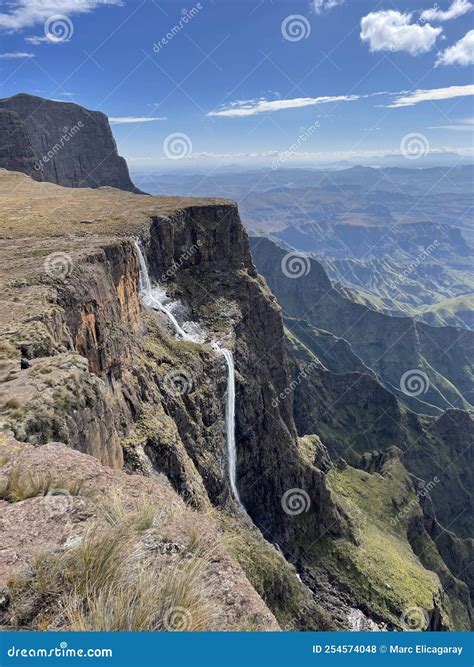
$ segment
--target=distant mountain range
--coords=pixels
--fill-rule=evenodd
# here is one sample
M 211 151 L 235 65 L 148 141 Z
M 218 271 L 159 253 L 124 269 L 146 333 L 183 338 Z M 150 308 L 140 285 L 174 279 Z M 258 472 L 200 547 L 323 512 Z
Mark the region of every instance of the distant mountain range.
M 150 192 L 190 194 L 214 194 L 234 197 L 238 202 L 244 224 L 254 234 L 272 236 L 280 245 L 307 253 L 322 262 L 330 278 L 348 290 L 347 294 L 381 312 L 410 316 L 433 325 L 470 328 L 474 326 L 473 305 L 474 277 L 471 260 L 474 237 L 472 221 L 474 166 L 465 165 L 425 168 L 373 168 L 359 165 L 341 170 L 297 169 L 256 170 L 251 172 L 213 172 L 211 176 L 186 174 L 150 175 L 140 185 Z

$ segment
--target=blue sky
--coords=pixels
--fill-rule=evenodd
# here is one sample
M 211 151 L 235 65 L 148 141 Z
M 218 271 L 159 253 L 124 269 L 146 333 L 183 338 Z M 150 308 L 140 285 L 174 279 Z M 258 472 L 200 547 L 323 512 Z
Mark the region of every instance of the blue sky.
M 195 164 L 243 162 L 258 165 L 284 153 L 292 162 L 342 159 L 353 156 L 399 152 L 406 135 L 421 135 L 429 151 L 452 149 L 472 154 L 473 93 L 472 60 L 474 11 L 469 0 L 410 2 L 369 2 L 354 0 L 190 0 L 186 5 L 180 0 L 12 0 L 0 3 L 0 94 L 3 98 L 21 91 L 64 100 L 102 111 L 115 120 L 113 128 L 121 152 L 135 167 L 160 167 Z

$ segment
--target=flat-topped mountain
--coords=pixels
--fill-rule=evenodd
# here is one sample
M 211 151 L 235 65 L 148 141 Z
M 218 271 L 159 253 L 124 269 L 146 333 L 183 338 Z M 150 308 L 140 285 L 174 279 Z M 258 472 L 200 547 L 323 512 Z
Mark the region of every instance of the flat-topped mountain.
M 50 182 L 69 187 L 83 187 L 96 188 L 102 186 L 110 186 L 129 191 L 138 192 L 130 178 L 126 161 L 120 156 L 106 114 L 90 110 L 73 103 L 50 100 L 26 94 L 18 94 L 9 98 L 0 99 L 0 167 L 23 172 L 38 180 Z

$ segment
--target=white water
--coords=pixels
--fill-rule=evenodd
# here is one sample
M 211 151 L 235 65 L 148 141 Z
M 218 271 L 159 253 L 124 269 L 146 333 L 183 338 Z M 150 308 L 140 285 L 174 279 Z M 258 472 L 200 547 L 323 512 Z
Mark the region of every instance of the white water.
M 227 387 L 226 412 L 226 426 L 228 465 L 229 482 L 235 499 L 241 506 L 242 504 L 237 486 L 236 471 L 236 461 L 237 457 L 235 439 L 235 371 L 233 357 L 232 353 L 226 348 L 220 346 L 218 343 L 214 342 L 211 347 L 224 357 L 227 365 L 228 374 Z
M 164 291 L 158 286 L 152 287 L 147 264 L 139 243 L 135 241 L 135 246 L 140 265 L 139 284 L 140 298 L 144 304 L 165 314 L 170 321 L 176 333 L 185 340 L 192 341 L 198 341 L 202 336 L 197 325 L 191 324 L 189 328 L 193 329 L 195 333 L 188 333 L 179 324 L 171 310 L 172 304 Z M 237 486 L 236 475 L 235 413 L 235 373 L 233 355 L 227 348 L 222 347 L 216 342 L 212 342 L 211 346 L 216 352 L 224 357 L 227 367 L 226 431 L 229 482 L 235 500 L 242 505 Z
M 151 281 L 149 275 L 148 266 L 139 244 L 135 241 L 135 246 L 137 253 L 140 267 L 139 278 L 139 283 L 140 297 L 143 303 L 148 306 L 161 312 L 167 316 L 171 323 L 177 334 L 185 340 L 193 340 L 193 337 L 186 333 L 180 325 L 171 311 L 170 307 L 166 305 L 166 293 L 158 287 L 152 287 Z

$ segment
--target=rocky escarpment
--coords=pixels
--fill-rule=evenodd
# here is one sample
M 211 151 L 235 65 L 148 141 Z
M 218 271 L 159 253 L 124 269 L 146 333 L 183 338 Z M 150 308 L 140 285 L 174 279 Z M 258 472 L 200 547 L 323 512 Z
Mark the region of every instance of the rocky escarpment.
M 90 187 L 110 186 L 130 191 L 137 191 L 130 178 L 125 160 L 119 156 L 107 117 L 103 113 L 89 110 L 76 104 L 50 100 L 26 94 L 19 94 L 12 97 L 0 99 L 0 109 L 11 114 L 0 122 L 0 144 L 4 147 L 0 154 L 0 167 L 26 173 L 38 179 L 70 187 Z
M 441 580 L 416 561 L 406 534 L 406 521 L 387 533 L 387 519 L 398 518 L 393 496 L 402 508 L 411 501 L 403 467 L 388 487 L 377 473 L 336 468 L 316 435 L 299 439 L 293 417 L 291 381 L 279 306 L 251 262 L 247 238 L 234 203 L 228 201 L 146 197 L 113 190 L 75 190 L 33 181 L 19 174 L 0 172 L 3 282 L 0 415 L 4 426 L 19 440 L 51 452 L 55 440 L 127 472 L 165 481 L 199 513 L 223 511 L 219 523 L 246 575 L 282 625 L 298 629 L 350 628 L 350 615 L 359 612 L 397 629 L 405 626 L 403 611 L 416 604 L 433 614 Z M 140 304 L 137 255 L 134 242 L 139 239 L 152 276 L 175 302 L 179 322 L 198 323 L 201 336 L 194 342 L 177 339 L 166 316 Z M 224 400 L 227 376 L 222 357 L 214 352 L 209 342 L 218 341 L 233 352 L 236 370 L 237 481 L 245 510 L 237 505 L 229 489 L 225 440 Z M 367 571 L 365 552 L 372 554 L 379 537 L 397 549 L 397 558 L 385 558 L 382 567 Z M 463 607 L 456 615 L 443 607 L 443 628 L 465 628 L 470 611 Z M 369 487 L 385 501 L 375 524 L 369 511 L 366 491 Z M 402 568 L 407 568 L 400 588 L 395 581 Z M 421 512 L 417 500 L 406 516 Z M 21 207 L 13 196 L 12 191 L 21 192 Z M 351 567 L 358 575 L 346 581 Z M 383 583 L 389 574 L 391 590 Z M 304 583 L 297 579 L 295 565 Z

